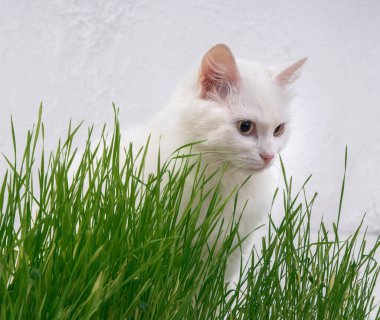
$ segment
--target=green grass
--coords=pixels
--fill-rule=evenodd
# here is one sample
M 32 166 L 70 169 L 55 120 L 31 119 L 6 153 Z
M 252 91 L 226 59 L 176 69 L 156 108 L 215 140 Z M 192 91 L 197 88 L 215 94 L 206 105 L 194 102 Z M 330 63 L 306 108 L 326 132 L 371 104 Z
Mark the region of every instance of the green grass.
M 380 269 L 374 257 L 380 243 L 379 238 L 374 247 L 368 248 L 360 226 L 354 234 L 346 240 L 339 239 L 340 204 L 336 223 L 330 231 L 321 221 L 317 239 L 311 240 L 310 218 L 315 197 L 308 200 L 303 186 L 299 192 L 292 191 L 292 179 L 287 177 L 282 164 L 286 188 L 277 194 L 276 201 L 283 201 L 283 220 L 276 224 L 269 216 L 266 222 L 267 231 L 260 248 L 253 249 L 251 259 L 242 270 L 235 291 L 225 284 L 224 279 L 227 258 L 235 248 L 232 241 L 238 239 L 237 225 L 233 225 L 227 235 L 219 232 L 220 237 L 226 237 L 220 250 L 206 244 L 212 230 L 220 228 L 220 215 L 227 201 L 235 201 L 235 194 L 223 200 L 218 193 L 219 185 L 213 186 L 204 172 L 199 159 L 178 150 L 170 160 L 157 159 L 157 173 L 143 178 L 143 168 L 147 147 L 134 155 L 130 146 L 121 146 L 117 114 L 113 131 L 108 137 L 105 128 L 99 143 L 93 145 L 92 128 L 90 128 L 85 150 L 79 154 L 73 147 L 78 127 L 69 127 L 67 138 L 60 142 L 53 153 L 46 155 L 43 148 L 44 132 L 40 111 L 38 123 L 28 134 L 26 146 L 22 154 L 18 153 L 13 123 L 12 127 L 14 155 L 6 157 L 7 169 L 0 182 L 0 319 L 359 319 L 380 318 L 380 310 L 373 299 L 373 292 Z M 195 177 L 190 203 L 181 205 L 184 185 L 191 172 Z M 199 222 L 199 212 L 207 208 L 207 217 Z M 80 159 L 78 167 L 73 168 L 74 158 Z M 344 183 L 343 179 L 340 205 L 343 199 Z

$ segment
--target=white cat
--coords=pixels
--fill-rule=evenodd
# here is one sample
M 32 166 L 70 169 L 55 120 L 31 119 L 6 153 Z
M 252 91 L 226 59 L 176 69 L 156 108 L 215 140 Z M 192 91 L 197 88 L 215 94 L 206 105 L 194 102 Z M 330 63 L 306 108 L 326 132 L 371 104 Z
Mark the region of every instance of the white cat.
M 281 70 L 266 68 L 250 61 L 236 60 L 228 47 L 222 44 L 218 44 L 210 49 L 203 58 L 199 70 L 197 70 L 179 86 L 167 107 L 160 111 L 150 124 L 138 132 L 137 136 L 140 143 L 145 143 L 148 134 L 152 134 L 147 166 L 148 170 L 155 171 L 157 163 L 154 153 L 160 143 L 161 158 L 167 158 L 178 147 L 196 141 L 205 141 L 192 147 L 194 152 L 202 153 L 203 162 L 212 170 L 227 164 L 228 169 L 222 182 L 222 193 L 225 197 L 238 185 L 252 175 L 249 181 L 240 189 L 238 211 L 248 202 L 240 221 L 239 234 L 244 237 L 257 226 L 260 218 L 268 212 L 274 192 L 274 181 L 270 168 L 280 151 L 284 148 L 289 136 L 289 123 L 290 113 L 289 106 L 292 96 L 287 87 L 297 79 L 300 70 L 307 58 L 302 59 Z M 240 264 L 240 260 L 231 256 L 229 275 Z M 232 217 L 232 202 L 224 212 L 224 221 L 230 221 Z M 245 241 L 245 248 L 253 244 L 249 241 Z

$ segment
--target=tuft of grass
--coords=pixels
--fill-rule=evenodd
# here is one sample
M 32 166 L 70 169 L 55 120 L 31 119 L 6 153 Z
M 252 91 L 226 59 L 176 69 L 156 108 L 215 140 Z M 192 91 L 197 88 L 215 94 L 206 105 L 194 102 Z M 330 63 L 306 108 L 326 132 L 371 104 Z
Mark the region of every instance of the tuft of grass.
M 380 245 L 380 238 L 371 249 L 366 247 L 365 233 L 361 236 L 362 223 L 351 237 L 345 240 L 339 239 L 339 225 L 345 180 L 343 179 L 339 210 L 332 234 L 321 221 L 317 240 L 311 238 L 310 218 L 315 198 L 307 199 L 304 185 L 297 193 L 292 190 L 292 178 L 288 178 L 281 161 L 286 188 L 282 192 L 284 213 L 282 221 L 276 224 L 269 216 L 267 233 L 262 239 L 261 249 L 253 248 L 249 261 L 241 268 L 237 283 L 233 286 L 226 285 L 224 278 L 227 260 L 233 251 L 239 250 L 238 222 L 229 227 L 227 234 L 222 233 L 223 224 L 219 219 L 228 201 L 236 201 L 237 193 L 223 199 L 219 193 L 219 184 L 212 185 L 201 164 L 201 160 L 179 149 L 168 160 L 157 159 L 157 172 L 144 177 L 144 164 L 149 144 L 134 155 L 131 146 L 123 147 L 120 142 L 120 128 L 116 111 L 113 132 L 109 137 L 104 127 L 99 143 L 94 144 L 90 127 L 85 150 L 79 154 L 73 146 L 79 127 L 69 126 L 67 137 L 59 142 L 55 151 L 46 156 L 43 146 L 44 132 L 40 109 L 37 125 L 27 134 L 27 143 L 20 158 L 16 144 L 16 134 L 11 121 L 14 150 L 13 160 L 5 156 L 8 167 L 0 182 L 0 319 L 369 319 L 371 315 L 380 320 L 380 309 L 375 303 L 373 294 L 380 269 L 374 257 Z M 190 179 L 193 186 L 189 204 L 183 201 L 184 186 Z M 223 244 L 220 248 L 210 240 L 211 230 L 217 230 L 218 238 L 223 237 Z M 207 210 L 206 218 L 200 219 L 200 210 Z

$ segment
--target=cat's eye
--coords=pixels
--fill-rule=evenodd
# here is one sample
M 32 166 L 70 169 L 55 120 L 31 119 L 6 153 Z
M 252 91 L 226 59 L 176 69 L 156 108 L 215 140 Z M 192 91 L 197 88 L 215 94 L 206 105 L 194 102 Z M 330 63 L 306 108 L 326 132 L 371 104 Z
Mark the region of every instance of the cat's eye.
M 241 134 L 246 135 L 250 135 L 253 131 L 255 128 L 255 123 L 249 120 L 242 120 L 237 123 L 238 130 L 239 130 Z
M 283 124 L 278 125 L 275 129 L 273 133 L 274 136 L 277 137 L 281 136 L 284 132 L 285 128 L 285 123 L 281 123 Z

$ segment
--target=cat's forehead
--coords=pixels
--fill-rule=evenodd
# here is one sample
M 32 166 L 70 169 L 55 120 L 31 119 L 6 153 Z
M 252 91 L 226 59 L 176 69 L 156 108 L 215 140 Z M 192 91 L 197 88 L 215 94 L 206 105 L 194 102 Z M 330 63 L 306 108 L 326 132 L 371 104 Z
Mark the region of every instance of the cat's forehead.
M 236 105 L 233 111 L 233 114 L 236 120 L 240 120 L 247 119 L 266 126 L 276 126 L 280 123 L 289 121 L 289 115 L 286 106 L 277 106 L 262 104 L 251 102 L 252 103 L 247 103 Z
M 238 98 L 239 102 L 235 103 L 235 114 L 240 117 L 248 118 L 257 121 L 269 124 L 274 124 L 287 121 L 288 113 L 289 113 L 288 106 L 289 98 L 287 93 L 275 84 L 270 73 L 262 67 L 253 68 L 245 68 L 241 72 L 241 85 Z

